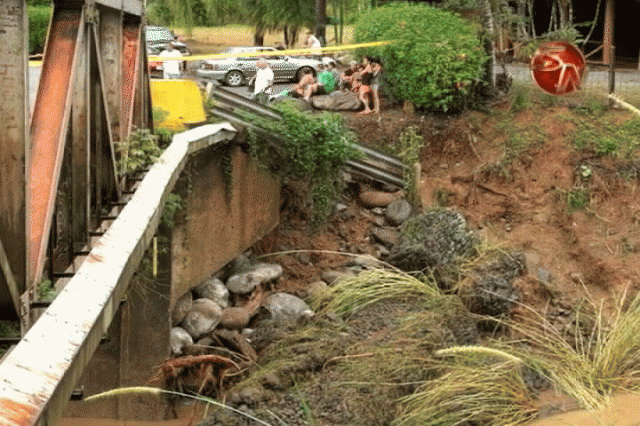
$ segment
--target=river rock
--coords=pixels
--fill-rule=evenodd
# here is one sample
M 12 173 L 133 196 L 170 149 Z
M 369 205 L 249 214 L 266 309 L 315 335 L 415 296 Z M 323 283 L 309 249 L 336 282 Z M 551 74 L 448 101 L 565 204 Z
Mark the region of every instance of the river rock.
M 219 279 L 214 277 L 206 280 L 194 288 L 193 290 L 198 297 L 209 299 L 215 302 L 219 307 L 223 309 L 229 306 L 229 291 L 223 282 Z
M 383 228 L 373 228 L 371 231 L 371 235 L 373 239 L 388 248 L 390 248 L 397 244 L 400 238 L 400 234 L 397 230 L 393 229 Z
M 177 300 L 171 314 L 171 318 L 172 326 L 176 326 L 183 321 L 185 317 L 192 307 L 193 297 L 191 291 L 187 291 L 184 295 L 177 299 Z
M 185 346 L 193 345 L 193 340 L 190 334 L 184 329 L 180 327 L 172 327 L 170 334 L 170 343 L 171 351 L 173 355 L 181 355 Z
M 327 290 L 328 286 L 326 282 L 319 280 L 321 281 L 317 281 L 310 283 L 307 287 L 307 297 L 312 298 L 318 297 L 320 295 Z
M 216 326 L 220 323 L 222 315 L 222 310 L 216 303 L 209 299 L 202 298 L 193 301 L 192 308 L 187 314 L 185 318 L 181 323 L 183 328 L 195 339 L 214 330 Z
M 329 270 L 323 272 L 321 276 L 322 280 L 329 285 L 336 283 L 337 281 L 353 277 L 355 275 L 351 273 Z
M 282 275 L 283 271 L 282 266 L 278 264 L 271 264 L 261 263 L 253 266 L 247 271 L 232 275 L 227 281 L 226 286 L 230 292 L 241 294 L 247 294 L 252 292 L 257 286 L 275 279 Z
M 354 257 L 352 263 L 356 266 L 363 269 L 372 269 L 380 267 L 380 262 L 373 256 L 369 254 L 359 255 Z
M 385 214 L 387 220 L 391 225 L 395 226 L 399 226 L 410 217 L 412 211 L 411 204 L 407 201 L 403 199 L 399 199 L 392 202 L 387 206 Z
M 290 294 L 281 292 L 269 295 L 265 300 L 263 305 L 268 311 L 272 319 L 279 323 L 295 323 L 302 319 L 310 318 L 315 314 L 305 302 L 299 298 Z
M 242 307 L 232 307 L 222 310 L 222 317 L 220 322 L 220 326 L 227 329 L 232 329 L 241 330 L 246 327 L 250 320 L 250 316 L 249 312 L 246 308 Z
M 386 207 L 395 200 L 399 198 L 397 193 L 393 193 L 377 191 L 364 191 L 359 194 L 359 199 L 360 203 L 366 207 L 370 208 L 377 207 Z

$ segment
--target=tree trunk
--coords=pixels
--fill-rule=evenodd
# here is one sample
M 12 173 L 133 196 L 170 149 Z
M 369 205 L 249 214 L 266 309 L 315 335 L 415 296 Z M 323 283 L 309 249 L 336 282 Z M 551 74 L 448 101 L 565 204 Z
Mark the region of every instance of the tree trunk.
M 483 0 L 484 11 L 485 15 L 485 28 L 487 40 L 486 43 L 487 50 L 490 58 L 487 65 L 487 70 L 490 86 L 492 91 L 495 90 L 496 85 L 495 64 L 496 60 L 495 56 L 494 35 L 494 20 L 490 0 Z
M 315 33 L 316 37 L 320 40 L 323 45 L 326 45 L 326 33 L 325 29 L 326 17 L 326 0 L 315 0 Z
M 256 24 L 254 35 L 254 46 L 263 46 L 264 44 L 265 27 L 261 24 Z

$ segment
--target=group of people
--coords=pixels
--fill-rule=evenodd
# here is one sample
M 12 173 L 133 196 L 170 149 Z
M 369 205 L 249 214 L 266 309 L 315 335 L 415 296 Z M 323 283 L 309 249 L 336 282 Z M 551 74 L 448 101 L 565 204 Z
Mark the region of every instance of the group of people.
M 306 68 L 303 72 L 303 76 L 293 88 L 291 95 L 295 97 L 301 97 L 308 101 L 309 101 L 312 95 L 322 95 L 331 93 L 336 89 L 339 77 L 339 73 L 334 62 L 333 62 L 328 65 L 321 65 L 317 68 L 319 69 L 316 77 L 314 77 L 312 70 Z

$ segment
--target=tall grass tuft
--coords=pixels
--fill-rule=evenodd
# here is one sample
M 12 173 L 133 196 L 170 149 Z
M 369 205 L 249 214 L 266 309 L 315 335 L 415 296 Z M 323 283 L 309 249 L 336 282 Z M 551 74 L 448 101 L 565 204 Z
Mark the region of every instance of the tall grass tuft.
M 402 399 L 406 408 L 395 424 L 400 425 L 445 426 L 467 424 L 479 424 L 493 426 L 503 426 L 518 425 L 534 417 L 536 413 L 534 396 L 530 393 L 521 373 L 521 363 L 508 360 L 497 361 L 494 357 L 488 357 L 481 351 L 459 353 L 443 361 L 440 367 L 442 373 L 438 378 L 426 382 L 413 394 Z
M 541 367 L 545 374 L 562 392 L 575 398 L 583 409 L 600 409 L 606 406 L 612 393 L 622 390 L 637 391 L 640 387 L 640 343 L 638 339 L 640 332 L 640 297 L 636 297 L 630 302 L 624 293 L 616 302 L 612 314 L 608 315 L 604 304 L 585 303 L 577 309 L 574 323 L 568 333 L 559 331 L 540 316 L 535 318 L 511 324 L 512 329 L 521 334 L 526 342 L 525 346 L 514 346 L 514 353 Z
M 384 300 L 395 299 L 405 300 L 419 298 L 425 299 L 442 297 L 442 294 L 434 282 L 427 279 L 422 280 L 403 272 L 384 269 L 373 269 L 361 273 L 354 277 L 340 280 L 326 291 L 322 293 L 321 297 L 313 301 L 312 305 L 316 310 L 323 306 L 326 311 L 334 312 L 340 315 L 348 316 L 368 306 Z

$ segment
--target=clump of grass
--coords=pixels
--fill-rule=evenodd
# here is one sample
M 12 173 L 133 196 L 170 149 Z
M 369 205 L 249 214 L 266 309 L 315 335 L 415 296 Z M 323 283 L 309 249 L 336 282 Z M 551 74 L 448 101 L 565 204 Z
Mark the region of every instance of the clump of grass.
M 420 279 L 406 273 L 384 269 L 371 269 L 351 278 L 341 280 L 322 294 L 321 298 L 313 301 L 313 305 L 316 309 L 322 306 L 325 311 L 335 312 L 340 315 L 348 316 L 368 306 L 384 300 L 395 299 L 405 300 L 409 298 L 418 299 L 439 298 L 442 294 L 433 281 L 428 279 Z
M 448 358 L 439 365 L 441 373 L 436 379 L 425 382 L 415 393 L 403 399 L 406 408 L 395 424 L 400 425 L 440 426 L 442 425 L 477 424 L 501 426 L 518 425 L 534 417 L 537 411 L 534 404 L 535 398 L 530 392 L 522 376 L 520 363 L 507 359 L 498 361 L 479 352 L 475 352 Z
M 607 316 L 607 310 L 603 303 L 596 305 L 589 302 L 577 308 L 572 329 L 567 333 L 559 331 L 540 316 L 510 324 L 512 329 L 521 334 L 526 342 L 526 346 L 513 346 L 514 354 L 524 358 L 539 366 L 559 390 L 576 399 L 583 409 L 599 409 L 606 406 L 612 393 L 620 390 L 635 391 L 640 389 L 640 347 L 637 343 L 637 337 L 640 333 L 640 297 L 635 297 L 630 303 L 624 294 L 616 302 L 611 316 Z
M 567 192 L 566 197 L 567 206 L 570 212 L 578 211 L 585 209 L 589 205 L 590 201 L 590 196 L 589 192 L 586 188 L 582 187 L 577 187 Z
M 621 113 L 617 111 L 610 111 L 605 113 L 576 115 L 571 119 L 576 126 L 576 130 L 570 134 L 570 142 L 576 150 L 590 150 L 600 155 L 604 155 L 630 159 L 640 146 L 640 118 L 633 116 L 629 113 Z M 621 116 L 625 117 L 623 122 Z

